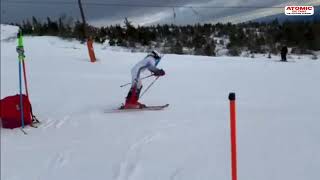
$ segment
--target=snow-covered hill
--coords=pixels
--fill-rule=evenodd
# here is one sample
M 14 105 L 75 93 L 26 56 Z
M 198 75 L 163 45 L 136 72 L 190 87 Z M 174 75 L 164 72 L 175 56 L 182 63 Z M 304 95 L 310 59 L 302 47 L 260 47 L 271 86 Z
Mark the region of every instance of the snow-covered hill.
M 93 179 L 116 180 L 210 180 L 230 180 L 229 106 L 227 98 L 229 92 L 237 92 L 238 124 L 238 151 L 239 179 L 254 180 L 313 180 L 319 178 L 320 156 L 319 106 L 320 98 L 320 62 L 303 57 L 299 59 L 292 57 L 291 62 L 285 63 L 278 62 L 279 56 L 269 60 L 265 57 L 256 58 L 187 56 L 166 54 L 159 66 L 166 70 L 167 75 L 159 79 L 141 101 L 149 105 L 170 103 L 170 107 L 162 111 L 115 113 L 104 113 L 118 106 L 124 101 L 128 88 L 119 88 L 121 84 L 130 81 L 130 68 L 146 54 L 140 53 L 116 52 L 99 45 L 94 46 L 99 62 L 89 63 L 86 46 L 76 41 L 67 41 L 54 37 L 25 37 L 26 64 L 28 73 L 30 97 L 34 112 L 42 122 L 38 129 L 26 127 L 28 135 L 24 135 L 19 129 L 1 129 L 1 180 L 68 180 L 72 179 L 83 180 Z M 7 40 L 1 32 L 1 98 L 18 93 L 18 67 L 15 39 Z M 145 88 L 152 79 L 143 81 Z

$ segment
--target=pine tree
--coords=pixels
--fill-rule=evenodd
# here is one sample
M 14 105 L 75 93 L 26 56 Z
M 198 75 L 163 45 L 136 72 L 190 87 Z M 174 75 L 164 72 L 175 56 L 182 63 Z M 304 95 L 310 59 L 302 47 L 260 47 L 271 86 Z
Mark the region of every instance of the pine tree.
M 172 46 L 171 49 L 171 53 L 178 54 L 183 54 L 183 49 L 182 45 L 179 41 L 175 43 L 176 44 Z

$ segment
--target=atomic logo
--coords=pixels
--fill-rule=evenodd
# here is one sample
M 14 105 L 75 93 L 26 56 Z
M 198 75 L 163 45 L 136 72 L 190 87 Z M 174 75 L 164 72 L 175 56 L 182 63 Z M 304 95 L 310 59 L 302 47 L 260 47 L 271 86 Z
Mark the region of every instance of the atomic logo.
M 302 16 L 309 15 L 313 15 L 314 13 L 314 7 L 312 6 L 286 6 L 285 9 L 285 14 L 288 15 L 298 15 Z

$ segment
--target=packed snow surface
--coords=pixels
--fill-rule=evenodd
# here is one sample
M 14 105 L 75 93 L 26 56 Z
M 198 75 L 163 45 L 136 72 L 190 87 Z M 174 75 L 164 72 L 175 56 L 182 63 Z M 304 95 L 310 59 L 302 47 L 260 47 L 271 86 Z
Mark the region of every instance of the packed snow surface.
M 259 55 L 254 58 L 189 56 L 183 55 L 165 55 L 158 67 L 166 70 L 166 76 L 160 78 L 150 89 L 140 101 L 148 105 L 159 105 L 170 103 L 169 107 L 161 111 L 146 111 L 109 113 L 123 103 L 129 87 L 123 88 L 118 87 L 130 80 L 130 68 L 147 54 L 115 51 L 108 47 L 95 44 L 95 53 L 99 60 L 95 63 L 89 62 L 86 46 L 74 40 L 63 40 L 56 37 L 27 37 L 24 40 L 29 91 L 34 113 L 41 122 L 38 128 L 25 127 L 26 136 L 18 129 L 1 129 L 1 180 L 158 180 L 230 180 L 230 133 L 228 92 L 236 92 L 237 98 L 238 180 L 312 180 L 319 179 L 320 156 L 320 112 L 319 108 L 320 96 L 320 60 L 312 60 L 308 57 L 292 57 L 288 63 L 278 62 L 279 57 L 274 56 L 270 59 Z M 1 98 L 18 93 L 18 63 L 16 49 L 16 40 L 8 37 L 14 37 L 17 28 L 10 26 L 1 26 Z M 154 77 L 143 81 L 145 89 Z

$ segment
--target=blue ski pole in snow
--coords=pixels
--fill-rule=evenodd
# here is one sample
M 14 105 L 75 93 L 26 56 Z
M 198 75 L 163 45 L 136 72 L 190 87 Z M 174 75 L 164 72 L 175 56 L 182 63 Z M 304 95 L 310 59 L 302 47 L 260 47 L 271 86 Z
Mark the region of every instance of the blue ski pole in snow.
M 21 63 L 19 59 L 19 81 L 20 97 L 20 108 L 21 120 L 22 128 L 24 128 L 24 118 L 23 109 L 23 105 L 22 90 L 22 86 L 21 71 Z
M 20 30 L 18 34 L 18 44 L 17 49 L 18 55 L 19 75 L 19 81 L 20 97 L 20 107 L 21 123 L 23 129 L 24 127 L 24 121 L 23 104 L 22 87 L 22 64 L 21 66 L 24 56 L 23 42 L 22 37 L 22 31 Z

